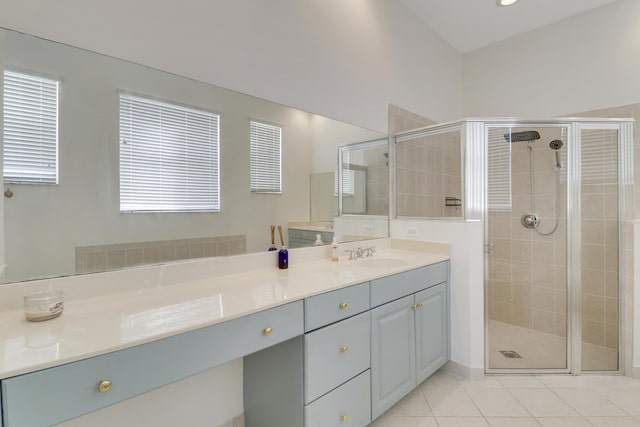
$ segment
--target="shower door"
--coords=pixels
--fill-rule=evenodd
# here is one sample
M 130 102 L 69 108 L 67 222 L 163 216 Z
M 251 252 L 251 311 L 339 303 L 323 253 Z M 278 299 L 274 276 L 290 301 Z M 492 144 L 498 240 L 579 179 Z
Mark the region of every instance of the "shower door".
M 622 223 L 632 218 L 633 153 L 632 123 L 613 120 L 586 119 L 563 123 L 559 121 L 485 125 L 487 167 L 485 225 L 486 366 L 488 372 L 616 372 L 621 370 L 620 332 L 621 328 L 621 285 L 625 278 L 625 256 L 621 256 L 626 236 L 621 231 Z
M 485 226 L 486 256 L 486 292 L 487 328 L 486 353 L 488 370 L 514 369 L 524 371 L 541 369 L 556 372 L 568 372 L 569 364 L 567 309 L 567 142 L 570 125 L 502 126 L 487 126 L 487 206 Z

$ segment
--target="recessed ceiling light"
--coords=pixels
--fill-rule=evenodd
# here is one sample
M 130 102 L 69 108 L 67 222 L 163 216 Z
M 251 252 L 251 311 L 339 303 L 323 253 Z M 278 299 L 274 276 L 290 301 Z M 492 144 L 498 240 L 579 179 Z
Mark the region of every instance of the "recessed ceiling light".
M 497 5 L 500 6 L 509 6 L 517 2 L 519 0 L 497 0 Z

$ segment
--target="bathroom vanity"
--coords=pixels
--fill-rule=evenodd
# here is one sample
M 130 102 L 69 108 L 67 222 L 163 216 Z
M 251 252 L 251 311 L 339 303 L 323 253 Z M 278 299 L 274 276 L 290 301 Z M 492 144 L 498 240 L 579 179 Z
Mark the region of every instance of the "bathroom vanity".
M 50 321 L 49 338 L 58 344 L 56 354 L 36 349 L 20 349 L 25 357 L 1 361 L 2 427 L 53 425 L 171 383 L 235 359 L 244 358 L 244 394 L 245 426 L 366 426 L 449 360 L 449 257 L 389 248 L 376 258 L 335 264 L 325 259 L 297 263 L 284 272 L 272 269 L 217 276 L 215 280 L 193 279 L 136 291 L 140 307 L 135 308 L 130 294 L 107 295 L 91 300 L 94 315 L 106 317 L 86 321 L 95 327 L 83 328 L 87 343 L 74 342 L 82 337 L 62 320 L 77 321 L 82 305 L 70 304 L 61 318 Z M 126 323 L 136 320 L 124 312 L 155 317 L 156 333 L 149 333 L 146 325 L 133 332 Z M 22 330 L 44 330 L 45 324 L 29 324 L 21 320 Z M 7 354 L 12 337 L 4 337 L 2 351 Z M 161 312 L 167 328 L 158 327 L 157 314 Z M 135 332 L 138 336 L 125 344 L 123 336 Z M 167 326 L 178 317 L 179 329 Z M 120 337 L 116 337 L 112 328 L 119 328 Z M 250 295 L 263 294 L 252 301 Z M 172 272 L 177 276 L 188 269 Z M 219 313 L 211 308 L 219 305 Z

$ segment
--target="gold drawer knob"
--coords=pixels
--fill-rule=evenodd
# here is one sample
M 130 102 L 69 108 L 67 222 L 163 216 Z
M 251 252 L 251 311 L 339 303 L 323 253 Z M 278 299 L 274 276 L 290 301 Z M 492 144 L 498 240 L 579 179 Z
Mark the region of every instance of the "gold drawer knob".
M 342 309 L 346 309 L 348 306 L 348 304 L 344 302 L 343 302 L 339 304 L 339 308 Z
M 346 353 L 349 349 L 349 347 L 347 346 L 342 346 L 340 349 L 341 353 Z
M 412 304 L 411 307 L 414 311 L 415 310 L 418 308 L 418 304 Z
M 263 333 L 265 336 L 269 336 L 271 335 L 273 331 L 272 328 L 268 327 L 267 327 L 263 329 Z
M 349 418 L 347 414 L 343 414 L 340 416 L 340 420 L 343 422 L 349 421 L 348 420 Z
M 107 380 L 103 380 L 99 382 L 98 386 L 98 390 L 100 393 L 104 393 L 108 392 L 111 388 L 112 384 L 111 381 Z

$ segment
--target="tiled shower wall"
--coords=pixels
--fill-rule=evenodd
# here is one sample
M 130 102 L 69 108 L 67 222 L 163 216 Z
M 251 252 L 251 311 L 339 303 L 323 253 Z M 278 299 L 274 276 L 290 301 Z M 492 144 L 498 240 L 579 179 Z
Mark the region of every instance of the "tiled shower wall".
M 246 253 L 246 235 L 232 235 L 203 238 L 199 238 L 131 243 L 76 247 L 76 273 L 89 273 L 115 270 L 123 268 L 196 258 L 235 255 Z
M 532 212 L 529 164 L 529 152 L 526 142 L 512 144 L 511 169 L 511 203 L 509 207 L 489 210 L 488 242 L 492 243 L 493 254 L 489 258 L 488 309 L 489 319 L 560 336 L 566 336 L 566 180 L 561 180 L 559 211 L 556 212 L 555 194 L 554 154 L 545 141 L 560 138 L 559 131 L 555 130 L 558 135 L 542 132 L 542 139 L 534 143 L 535 211 L 541 219 L 539 230 L 548 234 L 555 226 L 555 218 L 559 215 L 560 220 L 558 228 L 551 236 L 542 236 L 521 224 L 521 218 L 523 214 Z M 496 131 L 501 136 L 507 129 L 501 129 Z
M 462 217 L 462 206 L 446 206 L 446 197 L 454 198 L 462 205 L 461 172 L 461 157 L 460 132 L 453 133 L 434 135 L 400 143 L 396 145 L 396 207 L 398 216 L 439 218 L 444 217 Z

